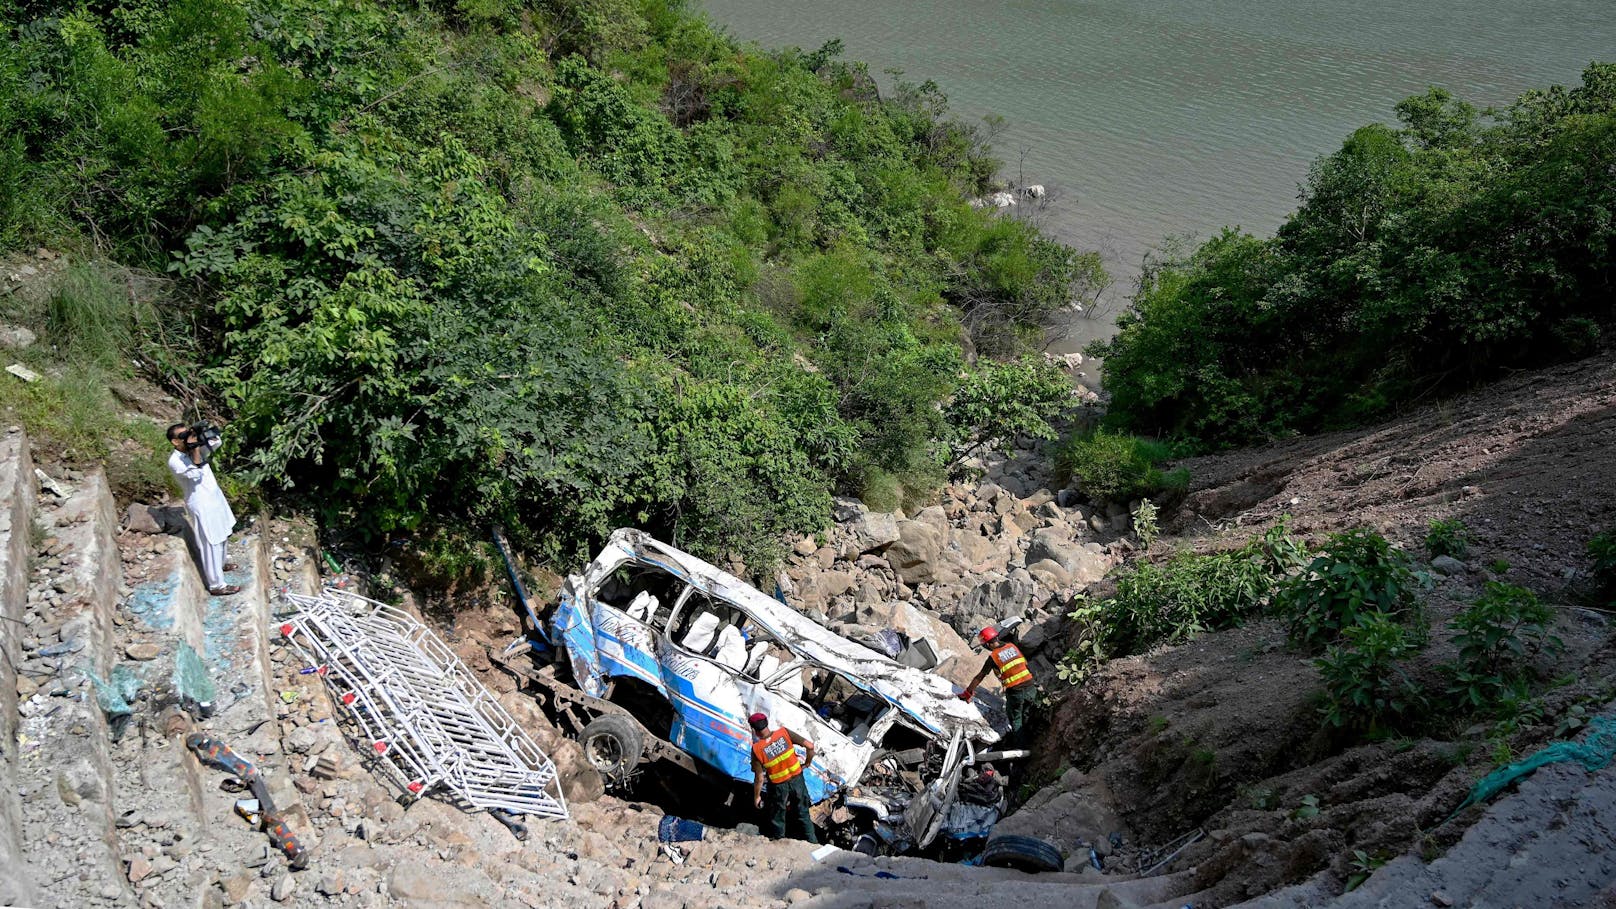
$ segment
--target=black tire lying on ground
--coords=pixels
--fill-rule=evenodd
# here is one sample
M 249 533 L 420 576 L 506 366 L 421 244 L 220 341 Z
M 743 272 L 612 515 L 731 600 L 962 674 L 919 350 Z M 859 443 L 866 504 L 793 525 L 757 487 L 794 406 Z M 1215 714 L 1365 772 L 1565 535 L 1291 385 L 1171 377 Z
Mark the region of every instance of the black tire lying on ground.
M 1002 835 L 990 838 L 983 852 L 982 863 L 988 866 L 1009 868 L 1031 873 L 1052 872 L 1062 871 L 1064 866 L 1059 850 L 1048 842 L 1034 837 L 1017 835 Z
M 588 762 L 610 782 L 624 782 L 639 764 L 644 753 L 644 735 L 638 724 L 627 717 L 609 714 L 596 718 L 585 727 L 578 738 Z

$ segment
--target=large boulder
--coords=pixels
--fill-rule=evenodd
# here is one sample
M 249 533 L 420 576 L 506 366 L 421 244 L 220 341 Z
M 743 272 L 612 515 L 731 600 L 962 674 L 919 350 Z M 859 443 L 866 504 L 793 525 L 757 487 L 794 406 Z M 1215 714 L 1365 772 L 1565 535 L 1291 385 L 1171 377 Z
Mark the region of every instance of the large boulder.
M 1098 544 L 1079 544 L 1068 538 L 1069 529 L 1059 526 L 1039 529 L 1033 533 L 1026 555 L 1026 564 L 1030 566 L 1046 560 L 1054 562 L 1067 571 L 1073 584 L 1086 586 L 1100 579 L 1110 567 L 1110 559 Z
M 998 568 L 1003 568 L 1008 561 L 1009 553 L 1006 548 L 996 544 L 978 532 L 960 531 L 954 535 L 954 544 L 968 569 L 971 573 L 982 573 Z
M 848 523 L 848 529 L 860 553 L 878 551 L 897 541 L 900 537 L 897 515 L 889 512 L 864 512 Z
M 910 585 L 936 581 L 938 568 L 937 561 L 945 539 L 942 533 L 930 524 L 916 520 L 899 522 L 898 527 L 898 539 L 888 546 L 885 553 L 890 567 L 900 580 Z
M 858 516 L 866 512 L 867 508 L 860 500 L 846 497 L 835 497 L 832 512 L 833 519 L 839 523 L 848 523 L 856 520 Z
M 1026 570 L 1045 587 L 1055 591 L 1071 585 L 1071 574 L 1061 563 L 1048 559 L 1026 565 Z
M 947 538 L 950 528 L 950 523 L 945 509 L 939 505 L 926 507 L 917 513 L 913 519 L 917 522 L 928 525 L 943 538 Z
M 959 603 L 956 612 L 971 616 L 983 616 L 995 622 L 1023 613 L 1032 603 L 1035 593 L 1033 585 L 1020 577 L 1014 577 L 982 582 L 970 590 Z

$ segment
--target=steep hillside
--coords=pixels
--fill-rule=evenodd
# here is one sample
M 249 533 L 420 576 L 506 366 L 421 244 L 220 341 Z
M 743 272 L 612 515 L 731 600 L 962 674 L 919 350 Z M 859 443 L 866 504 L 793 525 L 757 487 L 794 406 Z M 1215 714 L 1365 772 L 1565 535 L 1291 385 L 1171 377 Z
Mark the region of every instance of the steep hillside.
M 893 500 L 935 488 L 951 444 L 974 432 L 937 407 L 959 385 L 973 351 L 1013 355 L 1044 319 L 1103 282 L 1097 259 L 1048 240 L 1027 224 L 968 204 L 996 180 L 984 132 L 952 118 L 935 84 L 903 85 L 883 98 L 861 65 L 838 59 L 838 49 L 764 51 L 723 36 L 679 0 L 396 4 L 369 0 L 189 0 L 159 5 L 0 5 L 0 254 L 41 245 L 67 251 L 83 275 L 57 309 L 115 332 L 104 373 L 139 367 L 195 410 L 230 419 L 235 475 L 274 490 L 299 490 L 360 537 L 500 519 L 526 547 L 572 558 L 619 523 L 646 526 L 703 552 L 739 554 L 758 567 L 778 560 L 782 537 L 819 530 L 836 490 Z
M 1238 547 L 1288 515 L 1289 528 L 1315 541 L 1350 526 L 1376 527 L 1425 563 L 1427 526 L 1434 520 L 1458 520 L 1472 532 L 1463 561 L 1436 561 L 1426 602 L 1433 640 L 1405 669 L 1434 703 L 1447 683 L 1439 664 L 1457 655 L 1452 620 L 1493 581 L 1522 585 L 1553 607 L 1552 632 L 1564 645 L 1536 656 L 1529 695 L 1489 709 L 1408 719 L 1368 739 L 1328 727 L 1320 713 L 1325 691 L 1313 653 L 1286 644 L 1286 616 L 1257 617 L 1244 626 L 1112 661 L 1063 697 L 1039 758 L 1047 773 L 1068 766 L 1084 771 L 1080 790 L 1115 814 L 1141 841 L 1161 843 L 1201 826 L 1209 834 L 1186 853 L 1208 905 L 1225 905 L 1323 870 L 1325 876 L 1298 899 L 1314 904 L 1350 877 L 1404 853 L 1429 860 L 1443 853 L 1483 811 L 1476 807 L 1449 818 L 1474 782 L 1498 763 L 1525 756 L 1552 740 L 1577 735 L 1615 696 L 1616 638 L 1593 581 L 1587 541 L 1616 522 L 1616 358 L 1604 357 L 1508 377 L 1478 392 L 1424 408 L 1382 425 L 1190 460 L 1191 489 L 1171 522 L 1180 537 L 1166 542 L 1206 552 Z M 1554 866 L 1585 895 L 1604 883 L 1578 870 L 1585 859 L 1573 851 Z M 1530 876 L 1500 879 L 1497 899 L 1532 904 Z M 1615 806 L 1591 789 L 1590 810 L 1610 824 Z M 1460 861 L 1510 861 L 1509 847 L 1490 858 L 1471 848 Z M 1490 876 L 1477 870 L 1470 877 L 1476 887 Z M 1090 595 L 1106 595 L 1108 580 Z

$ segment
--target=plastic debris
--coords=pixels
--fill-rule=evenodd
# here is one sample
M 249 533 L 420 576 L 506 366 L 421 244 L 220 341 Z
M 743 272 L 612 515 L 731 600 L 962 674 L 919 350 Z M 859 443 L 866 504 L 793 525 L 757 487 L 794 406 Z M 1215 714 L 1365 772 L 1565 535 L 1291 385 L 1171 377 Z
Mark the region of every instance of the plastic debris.
M 1549 763 L 1575 761 L 1591 773 L 1601 770 L 1616 757 L 1616 719 L 1601 716 L 1590 720 L 1588 733 L 1582 742 L 1565 741 L 1553 743 L 1524 759 L 1504 766 L 1482 778 L 1473 786 L 1468 796 L 1449 817 L 1450 819 L 1469 806 L 1486 801 L 1520 778 Z
M 658 841 L 664 843 L 700 841 L 705 837 L 705 826 L 697 821 L 666 815 L 659 821 L 658 832 Z
M 237 801 L 237 812 L 241 812 L 244 802 L 255 803 L 259 811 L 256 822 L 268 836 L 272 845 L 288 859 L 290 868 L 295 871 L 308 866 L 309 854 L 278 812 L 262 775 L 255 766 L 224 743 L 206 733 L 198 732 L 187 736 L 185 744 L 204 763 L 226 771 L 246 783 L 255 798 Z
M 255 828 L 261 826 L 261 813 L 259 800 L 254 798 L 240 799 L 235 802 L 234 808 L 235 812 Z
M 190 644 L 182 641 L 176 650 L 173 685 L 182 702 L 194 703 L 203 717 L 209 715 L 216 697 L 216 689 L 200 657 Z

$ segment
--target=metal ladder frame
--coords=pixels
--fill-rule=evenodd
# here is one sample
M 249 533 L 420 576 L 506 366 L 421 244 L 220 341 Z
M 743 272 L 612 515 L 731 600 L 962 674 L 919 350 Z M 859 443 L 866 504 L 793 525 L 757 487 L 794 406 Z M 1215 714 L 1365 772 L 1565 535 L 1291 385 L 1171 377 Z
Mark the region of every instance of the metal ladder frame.
M 466 806 L 557 819 L 569 816 L 553 762 L 434 632 L 406 612 L 346 591 L 328 588 L 317 596 L 284 594 L 299 611 L 279 625 L 282 635 L 310 665 L 317 667 L 340 711 L 355 724 L 371 751 L 366 755 L 400 787 L 415 797 L 442 786 Z

